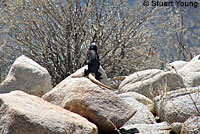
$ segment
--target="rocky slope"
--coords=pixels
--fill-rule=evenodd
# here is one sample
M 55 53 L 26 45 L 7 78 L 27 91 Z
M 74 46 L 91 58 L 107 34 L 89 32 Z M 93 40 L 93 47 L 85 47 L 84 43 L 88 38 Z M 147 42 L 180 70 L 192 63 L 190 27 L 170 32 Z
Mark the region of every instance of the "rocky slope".
M 200 64 L 199 55 L 188 62 L 181 61 L 177 61 L 169 64 L 166 71 L 155 69 L 139 71 L 124 78 L 116 91 L 103 88 L 93 83 L 87 78 L 83 76 L 83 72 L 86 66 L 78 70 L 73 74 L 65 79 L 51 90 L 51 86 L 48 71 L 27 57 L 23 56 L 19 57 L 12 66 L 7 78 L 0 86 L 0 133 L 5 134 L 120 134 L 132 134 L 136 133 L 143 134 L 169 134 L 173 133 L 182 134 L 198 134 L 200 131 L 200 77 L 198 77 L 200 72 L 199 68 Z

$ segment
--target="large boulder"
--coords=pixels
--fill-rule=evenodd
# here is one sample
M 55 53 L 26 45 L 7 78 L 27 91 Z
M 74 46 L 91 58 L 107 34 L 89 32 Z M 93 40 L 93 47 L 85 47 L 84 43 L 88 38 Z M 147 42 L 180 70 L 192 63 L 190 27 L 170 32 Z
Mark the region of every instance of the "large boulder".
M 199 134 L 200 132 L 200 116 L 191 116 L 188 120 L 183 123 L 182 127 L 181 134 Z
M 96 124 L 99 130 L 103 133 L 114 131 L 115 127 L 118 128 L 120 127 L 126 122 L 135 114 L 136 110 L 130 106 L 126 103 L 122 101 L 122 99 L 117 96 L 113 91 L 106 89 L 100 87 L 92 82 L 87 78 L 84 77 L 80 78 L 75 78 L 71 77 L 65 79 L 49 92 L 44 95 L 43 98 L 44 99 L 52 103 L 60 106 L 66 109 L 79 114 L 86 118 L 90 121 Z
M 185 75 L 190 72 L 200 72 L 200 60 L 195 60 L 193 61 L 192 61 L 185 65 L 185 66 L 178 70 L 179 73 L 184 76 Z
M 148 107 L 151 112 L 154 110 L 153 106 L 154 108 L 154 104 L 152 100 L 148 98 L 141 94 L 134 92 L 125 92 L 127 93 L 122 93 L 118 95 L 122 97 L 133 98 L 137 100 L 137 101 L 143 104 Z
M 134 94 L 130 94 L 132 93 L 131 91 L 128 95 L 128 93 L 123 93 L 118 95 L 118 96 L 123 99 L 122 100 L 126 102 L 130 105 L 137 110 L 136 114 L 127 122 L 123 125 L 125 126 L 127 125 L 138 124 L 152 124 L 156 123 L 156 121 L 153 114 L 152 114 L 148 108 L 148 107 L 143 104 L 139 102 L 135 99 L 133 98 Z
M 11 67 L 11 68 L 5 80 L 1 83 L 0 88 L 0 93 L 7 93 L 16 90 L 21 90 L 26 92 L 30 94 L 35 94 L 33 95 L 41 96 L 52 89 L 51 78 L 47 70 L 41 66 L 37 63 L 27 57 L 23 55 L 19 57 L 18 57 Z
M 180 134 L 181 133 L 182 125 L 184 123 L 177 122 L 175 122 L 169 125 L 172 127 L 172 132 L 174 132 L 176 134 Z
M 176 122 L 180 122 L 182 123 L 186 121 L 191 115 L 195 115 L 200 113 L 198 111 L 200 108 L 200 97 L 198 97 L 200 92 L 200 88 L 198 87 L 194 88 L 186 88 L 168 92 L 163 95 L 162 95 L 155 97 L 154 101 L 155 105 L 155 111 L 156 115 L 158 115 L 161 121 L 166 121 L 170 123 Z
M 30 95 L 21 91 L 13 91 L 10 93 L 0 94 L 0 133 L 3 134 L 67 134 L 95 134 L 99 133 L 97 127 L 86 119 L 77 114 L 73 113 L 62 108 L 45 101 L 42 99 L 36 96 Z
M 178 70 L 185 66 L 188 62 L 187 61 L 183 61 L 179 60 L 181 61 L 175 61 L 171 63 L 169 63 L 166 67 L 167 70 L 170 71 L 172 70 L 173 72 L 174 69 Z
M 151 99 L 155 96 L 159 95 L 164 92 L 174 90 L 181 87 L 184 87 L 183 80 L 179 75 L 173 72 L 165 72 L 161 70 L 155 69 L 151 69 L 147 70 L 141 71 L 131 74 L 133 75 L 128 76 L 124 81 L 122 81 L 119 87 L 119 91 L 120 93 L 125 92 L 136 92 L 141 94 Z
M 183 77 L 184 83 L 187 87 L 195 87 L 200 85 L 200 60 L 196 59 L 197 60 L 193 60 L 191 61 L 186 65 L 180 69 L 178 71 L 179 74 Z
M 188 74 L 183 76 L 182 74 L 184 82 L 184 83 L 186 86 L 187 87 L 193 87 L 200 86 L 200 72 L 188 72 L 190 73 L 186 73 Z
M 163 123 L 149 124 L 137 124 L 121 127 L 127 131 L 124 131 L 124 133 L 122 132 L 121 134 L 171 134 L 170 131 L 171 133 L 171 126 L 166 122 L 161 122 Z M 136 130 L 139 132 L 135 133 L 134 132 L 136 132 Z M 134 131 L 131 133 L 131 131 L 132 130 Z
M 196 60 L 200 60 L 200 55 L 197 55 L 193 57 L 190 62 L 192 62 Z

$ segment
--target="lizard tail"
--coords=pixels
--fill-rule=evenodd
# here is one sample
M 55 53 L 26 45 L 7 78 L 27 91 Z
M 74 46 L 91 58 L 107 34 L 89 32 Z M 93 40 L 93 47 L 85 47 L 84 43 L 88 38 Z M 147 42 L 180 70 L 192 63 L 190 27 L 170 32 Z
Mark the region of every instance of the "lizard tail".
M 105 85 L 96 79 L 94 75 L 91 73 L 89 73 L 88 76 L 89 79 L 94 83 L 98 85 L 111 90 L 116 90 L 112 88 Z

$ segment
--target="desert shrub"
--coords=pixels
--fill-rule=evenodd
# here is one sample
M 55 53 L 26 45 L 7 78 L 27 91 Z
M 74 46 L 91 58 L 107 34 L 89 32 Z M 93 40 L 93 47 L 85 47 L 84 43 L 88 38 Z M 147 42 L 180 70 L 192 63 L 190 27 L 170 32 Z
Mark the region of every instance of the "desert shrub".
M 106 71 L 109 77 L 132 74 L 135 71 L 150 68 L 161 68 L 166 61 L 174 60 L 177 55 L 176 50 L 181 49 L 175 44 L 174 35 L 177 33 L 181 33 L 181 17 L 177 9 L 175 10 L 170 7 L 145 7 L 142 0 L 136 0 L 135 2 L 131 2 L 122 0 L 101 0 L 45 0 L 9 0 L 4 2 L 4 6 L 1 7 L 2 13 L 1 23 L 3 27 L 2 34 L 7 36 L 12 45 L 8 48 L 25 55 L 26 55 L 34 60 L 47 69 L 52 77 L 53 83 L 55 85 L 82 66 L 83 66 L 87 55 L 87 50 L 92 41 L 98 45 L 101 64 Z

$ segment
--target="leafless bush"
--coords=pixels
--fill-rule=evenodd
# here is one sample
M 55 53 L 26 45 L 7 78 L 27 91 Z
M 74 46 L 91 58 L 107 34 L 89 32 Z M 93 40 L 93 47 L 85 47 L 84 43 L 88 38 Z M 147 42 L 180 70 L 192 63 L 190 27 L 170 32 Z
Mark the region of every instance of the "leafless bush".
M 134 72 L 134 71 L 149 68 L 160 68 L 162 64 L 161 64 L 160 60 L 168 61 L 166 58 L 170 59 L 170 51 L 175 52 L 177 46 L 173 46 L 173 38 L 176 33 L 181 31 L 181 17 L 170 7 L 146 7 L 142 5 L 143 0 L 136 0 L 133 5 L 123 0 L 103 0 L 101 1 L 95 0 L 22 0 L 7 0 L 3 11 L 4 12 L 3 23 L 6 29 L 2 33 L 8 35 L 10 41 L 17 45 L 14 50 L 26 55 L 48 69 L 52 77 L 54 84 L 58 83 L 83 65 L 86 58 L 88 48 L 91 42 L 96 42 L 99 48 L 99 53 L 101 61 L 101 64 L 106 71 L 109 77 L 121 75 L 127 75 Z

